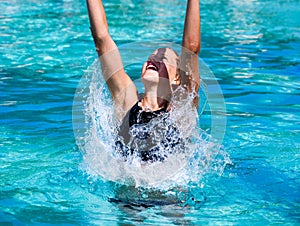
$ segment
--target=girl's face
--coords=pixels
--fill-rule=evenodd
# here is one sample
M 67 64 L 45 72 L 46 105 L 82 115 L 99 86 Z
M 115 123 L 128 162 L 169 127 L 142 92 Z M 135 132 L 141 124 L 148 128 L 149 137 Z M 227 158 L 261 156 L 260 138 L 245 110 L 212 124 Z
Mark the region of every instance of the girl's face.
M 155 50 L 150 56 L 146 62 L 144 63 L 142 71 L 142 79 L 146 79 L 151 77 L 152 80 L 157 80 L 157 81 L 161 78 L 166 79 L 168 80 L 170 85 L 173 83 L 176 78 L 176 73 L 178 57 L 174 51 L 172 49 L 168 48 L 161 48 L 156 50 Z

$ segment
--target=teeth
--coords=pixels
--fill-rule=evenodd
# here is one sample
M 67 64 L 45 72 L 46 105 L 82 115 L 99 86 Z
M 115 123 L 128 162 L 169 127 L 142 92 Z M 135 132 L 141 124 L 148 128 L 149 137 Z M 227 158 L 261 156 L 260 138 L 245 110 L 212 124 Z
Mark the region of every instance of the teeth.
M 157 71 L 157 68 L 155 66 L 151 65 L 146 68 L 149 69 Z

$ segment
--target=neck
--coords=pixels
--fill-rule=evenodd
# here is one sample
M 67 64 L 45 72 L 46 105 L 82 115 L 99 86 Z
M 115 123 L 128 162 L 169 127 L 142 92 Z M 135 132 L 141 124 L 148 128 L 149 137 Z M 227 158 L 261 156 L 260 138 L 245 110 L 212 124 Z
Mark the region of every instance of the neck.
M 144 82 L 145 88 L 145 94 L 142 100 L 141 99 L 140 107 L 141 107 L 145 110 L 155 111 L 165 107 L 167 101 L 168 95 L 169 90 L 167 90 L 163 87 L 166 87 L 161 85 L 155 82 L 147 81 L 148 82 Z
M 143 109 L 147 111 L 147 110 L 154 111 L 158 110 L 164 107 L 166 102 L 167 101 L 163 99 L 156 96 L 151 96 L 145 95 L 141 101 L 141 105 L 140 105 Z

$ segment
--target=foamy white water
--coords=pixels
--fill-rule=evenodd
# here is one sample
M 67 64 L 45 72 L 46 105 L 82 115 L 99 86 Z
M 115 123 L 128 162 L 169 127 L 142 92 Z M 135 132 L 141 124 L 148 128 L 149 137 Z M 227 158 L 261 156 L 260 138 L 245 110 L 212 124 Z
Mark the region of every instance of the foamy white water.
M 169 115 L 170 123 L 175 123 L 180 132 L 180 134 L 186 141 L 182 150 L 178 150 L 173 154 L 169 154 L 167 158 L 162 162 L 158 161 L 153 163 L 142 163 L 138 157 L 133 155 L 129 160 L 125 161 L 116 154 L 114 148 L 115 142 L 117 135 L 117 124 L 114 118 L 114 114 L 113 103 L 102 76 L 98 60 L 96 60 L 88 69 L 82 78 L 77 90 L 74 100 L 73 115 L 73 124 L 75 136 L 79 147 L 83 154 L 83 166 L 90 175 L 96 176 L 130 186 L 149 188 L 168 189 L 179 186 L 184 187 L 191 183 L 201 184 L 201 180 L 204 175 L 213 173 L 222 174 L 226 164 L 230 163 L 229 157 L 220 144 L 199 127 L 199 116 L 207 104 L 212 110 L 214 105 L 209 102 L 209 94 L 205 86 L 205 76 L 208 76 L 209 70 L 203 62 L 199 60 L 201 72 L 201 76 L 204 80 L 201 87 L 200 94 L 203 104 L 198 112 L 191 108 L 193 97 L 191 96 L 184 101 L 176 104 L 177 107 L 172 109 Z M 142 46 L 140 44 L 122 47 L 120 49 L 123 59 L 129 59 L 129 62 L 124 62 L 125 67 L 138 62 L 142 65 L 145 56 L 147 57 L 154 50 L 152 45 L 142 45 L 144 50 L 148 48 L 149 54 L 144 52 L 140 55 L 132 51 Z M 213 97 L 222 95 L 217 93 L 214 86 Z M 138 89 L 141 89 L 139 81 L 135 81 Z M 212 135 L 215 129 L 211 128 Z M 159 140 L 154 140 L 151 142 L 159 142 Z M 213 121 L 211 126 L 215 126 Z M 157 120 L 156 124 L 161 123 Z M 135 58 L 130 56 L 134 54 Z M 215 108 L 219 109 L 220 105 Z M 212 115 L 212 122 L 214 118 Z

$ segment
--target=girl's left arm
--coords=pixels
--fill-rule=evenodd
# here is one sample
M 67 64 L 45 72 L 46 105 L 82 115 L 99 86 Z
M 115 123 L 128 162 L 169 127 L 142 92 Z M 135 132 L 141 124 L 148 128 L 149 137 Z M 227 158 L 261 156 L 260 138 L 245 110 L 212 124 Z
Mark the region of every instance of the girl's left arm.
M 188 90 L 191 92 L 198 92 L 199 87 L 200 83 L 200 77 L 198 61 L 198 55 L 200 51 L 201 46 L 200 13 L 200 0 L 188 0 L 187 4 L 185 21 L 184 26 L 184 30 L 182 43 L 182 47 L 181 63 L 180 68 L 181 66 L 181 80 L 182 84 L 187 86 Z

